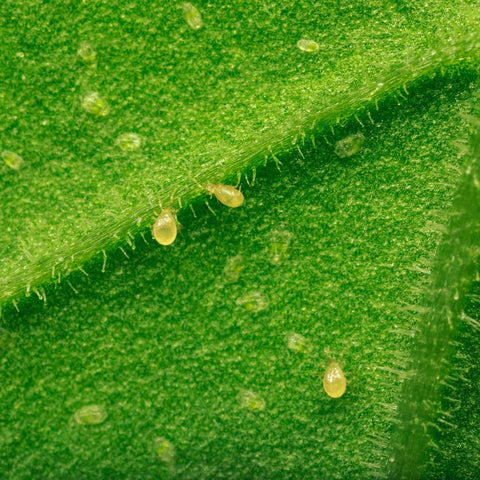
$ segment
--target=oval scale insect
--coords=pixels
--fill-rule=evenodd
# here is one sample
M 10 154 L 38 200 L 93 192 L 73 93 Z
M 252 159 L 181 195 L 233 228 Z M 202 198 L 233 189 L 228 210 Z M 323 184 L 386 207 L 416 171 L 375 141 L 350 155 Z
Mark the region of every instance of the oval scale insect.
M 366 140 L 364 135 L 360 131 L 359 133 L 353 134 L 341 140 L 337 141 L 335 147 L 334 152 L 338 157 L 343 158 L 347 158 L 352 156 L 358 153 L 362 148 Z
M 208 193 L 213 195 L 224 205 L 232 208 L 236 208 L 241 206 L 244 202 L 244 197 L 241 191 L 234 187 L 230 185 L 218 184 L 212 184 L 208 183 L 205 188 Z
M 265 400 L 257 393 L 249 390 L 242 390 L 239 395 L 240 406 L 249 410 L 254 411 L 261 411 L 265 410 L 266 404 Z
M 314 53 L 318 51 L 320 47 L 318 43 L 312 40 L 302 39 L 297 42 L 297 46 L 300 50 L 305 52 Z
M 7 165 L 11 168 L 15 170 L 19 170 L 23 164 L 24 162 L 23 158 L 18 155 L 17 153 L 10 151 L 2 151 L 1 154 L 0 154 L 6 164 Z
M 184 17 L 187 23 L 191 29 L 195 30 L 199 30 L 203 25 L 203 21 L 200 13 L 198 9 L 190 3 L 186 2 L 182 4 L 183 9 Z
M 152 229 L 154 238 L 159 244 L 164 245 L 168 245 L 172 244 L 175 240 L 177 235 L 177 228 L 176 221 L 174 217 L 169 209 L 164 209 L 160 214 L 154 224 Z
M 108 415 L 105 409 L 102 405 L 86 405 L 75 412 L 74 417 L 75 421 L 80 425 L 95 425 L 100 424 L 104 422 Z
M 126 152 L 132 152 L 138 150 L 142 147 L 142 137 L 135 133 L 123 133 L 116 139 L 115 144 L 122 150 Z
M 110 108 L 106 100 L 100 96 L 98 92 L 92 92 L 83 97 L 81 104 L 83 109 L 87 112 L 95 116 L 101 117 L 106 115 L 110 112 Z
M 331 360 L 325 372 L 323 380 L 323 384 L 325 392 L 332 398 L 339 398 L 345 393 L 346 389 L 347 381 L 345 376 L 338 362 Z
M 83 42 L 79 47 L 77 52 L 84 64 L 92 68 L 97 68 L 97 54 L 94 49 L 89 43 Z
M 154 445 L 156 452 L 161 460 L 166 463 L 173 463 L 175 456 L 175 448 L 173 444 L 168 440 L 163 437 L 159 437 L 155 439 Z

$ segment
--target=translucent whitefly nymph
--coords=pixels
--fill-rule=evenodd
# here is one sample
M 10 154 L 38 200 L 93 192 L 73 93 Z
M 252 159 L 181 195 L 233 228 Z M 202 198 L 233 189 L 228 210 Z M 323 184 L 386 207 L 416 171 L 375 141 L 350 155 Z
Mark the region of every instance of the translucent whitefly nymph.
M 152 230 L 153 235 L 155 239 L 159 244 L 164 245 L 168 245 L 172 244 L 175 240 L 177 235 L 177 226 L 176 221 L 173 215 L 169 209 L 164 209 L 160 214 L 154 224 Z
M 234 208 L 240 207 L 244 202 L 244 197 L 241 191 L 234 187 L 230 185 L 218 184 L 210 184 L 210 183 L 205 186 L 205 190 L 210 194 L 212 194 L 223 204 L 229 207 Z
M 341 158 L 347 158 L 352 156 L 359 152 L 363 146 L 365 142 L 365 137 L 361 132 L 353 134 L 337 142 L 336 143 L 334 151 L 337 156 Z
M 84 42 L 79 47 L 77 53 L 80 58 L 84 64 L 92 68 L 96 68 L 97 64 L 97 54 L 91 44 Z
M 291 232 L 284 230 L 275 230 L 270 233 L 268 240 L 267 257 L 270 263 L 274 265 L 280 265 L 284 259 L 288 257 L 288 249 L 292 240 L 293 236 Z
M 302 39 L 297 42 L 297 47 L 302 51 L 312 53 L 317 52 L 319 49 L 319 44 L 312 40 Z
M 223 273 L 223 277 L 226 283 L 233 283 L 237 282 L 241 274 L 245 267 L 244 262 L 242 255 L 236 255 L 236 256 L 228 258 L 224 267 Z
M 269 302 L 267 298 L 259 291 L 252 291 L 243 295 L 236 300 L 236 305 L 248 312 L 257 313 L 264 310 L 268 308 Z
M 122 150 L 128 152 L 139 150 L 142 146 L 142 137 L 135 133 L 123 133 L 116 139 L 115 144 Z
M 81 105 L 84 110 L 89 113 L 96 116 L 105 116 L 110 112 L 110 108 L 106 100 L 102 98 L 98 92 L 91 92 L 83 97 Z
M 260 395 L 255 392 L 248 390 L 242 390 L 238 396 L 240 405 L 243 408 L 253 411 L 263 411 L 266 405 L 265 401 Z
M 74 418 L 77 423 L 81 425 L 96 425 L 104 422 L 107 417 L 107 413 L 105 409 L 102 405 L 88 405 L 81 408 L 74 413 Z
M 1 151 L 1 156 L 4 161 L 6 165 L 15 170 L 19 170 L 25 161 L 19 155 L 14 152 L 10 151 Z
M 332 398 L 339 398 L 345 393 L 346 389 L 347 381 L 342 369 L 339 364 L 335 360 L 331 360 L 329 364 L 326 369 L 323 380 L 323 384 L 325 392 Z
M 168 464 L 173 463 L 176 454 L 174 445 L 168 440 L 163 437 L 157 437 L 154 442 L 154 447 L 157 454 L 162 461 Z
M 303 335 L 296 333 L 289 333 L 286 338 L 287 346 L 290 350 L 306 354 L 310 353 L 312 350 L 312 346 L 310 342 Z
M 190 27 L 194 30 L 199 30 L 203 25 L 203 21 L 200 13 L 198 9 L 190 3 L 186 2 L 182 5 L 185 20 Z

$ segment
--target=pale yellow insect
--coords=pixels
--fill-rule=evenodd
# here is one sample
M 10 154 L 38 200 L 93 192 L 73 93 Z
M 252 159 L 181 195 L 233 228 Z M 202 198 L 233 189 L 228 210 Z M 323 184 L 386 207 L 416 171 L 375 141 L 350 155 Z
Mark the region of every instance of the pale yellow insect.
M 174 445 L 168 440 L 163 437 L 159 437 L 155 439 L 154 444 L 156 452 L 161 460 L 168 464 L 169 463 L 173 463 L 176 454 Z
M 77 423 L 81 425 L 96 425 L 104 422 L 108 415 L 105 409 L 102 405 L 97 405 L 88 405 L 81 408 L 74 413 L 74 418 Z
M 312 350 L 312 346 L 309 340 L 302 335 L 297 333 L 291 333 L 286 336 L 287 346 L 290 350 L 306 354 L 310 353 Z
M 242 255 L 236 255 L 238 256 L 231 257 L 227 259 L 223 272 L 223 276 L 224 280 L 228 283 L 233 283 L 237 282 L 241 274 L 245 267 L 244 262 Z
M 83 97 L 81 104 L 83 109 L 89 113 L 96 116 L 105 116 L 109 114 L 110 108 L 106 100 L 100 96 L 99 92 L 91 92 Z
M 254 411 L 262 411 L 266 408 L 266 403 L 264 399 L 257 393 L 249 390 L 243 390 L 239 392 L 239 397 L 240 406 L 249 410 Z
M 362 148 L 366 140 L 364 134 L 360 133 L 353 134 L 341 140 L 337 141 L 335 147 L 334 151 L 337 156 L 341 158 L 347 158 L 352 156 L 359 152 Z
M 234 208 L 240 207 L 244 202 L 244 197 L 241 191 L 234 187 L 230 185 L 218 184 L 214 184 L 208 183 L 205 188 L 205 189 L 209 194 L 213 194 L 221 203 L 229 207 Z
M 169 208 L 165 208 L 160 214 L 154 224 L 152 229 L 153 235 L 155 239 L 159 244 L 164 245 L 168 245 L 172 244 L 175 240 L 177 235 L 177 226 L 176 221 Z
M 203 21 L 200 13 L 198 9 L 193 5 L 191 3 L 185 2 L 182 6 L 185 20 L 190 27 L 194 30 L 199 30 L 203 25 Z
M 79 47 L 77 52 L 84 64 L 92 68 L 97 68 L 97 54 L 91 44 L 84 42 Z
M 301 50 L 305 52 L 314 53 L 318 51 L 319 50 L 319 46 L 317 42 L 316 42 L 312 40 L 302 39 L 297 42 L 297 47 Z
M 138 150 L 142 147 L 142 137 L 135 133 L 123 133 L 116 139 L 115 144 L 122 150 L 126 152 L 130 152 Z
M 268 240 L 269 242 L 267 249 L 267 257 L 271 264 L 276 265 L 280 265 L 284 259 L 288 257 L 288 249 L 293 237 L 293 234 L 285 230 L 276 230 L 270 233 Z
M 251 291 L 243 295 L 236 300 L 236 304 L 241 307 L 248 312 L 257 313 L 268 308 L 269 302 L 267 298 L 259 291 Z
M 1 156 L 6 164 L 7 165 L 11 168 L 15 170 L 19 170 L 23 164 L 24 162 L 22 158 L 17 153 L 9 151 L 1 151 Z
M 339 398 L 345 393 L 346 389 L 347 381 L 345 376 L 338 362 L 332 359 L 326 369 L 323 380 L 323 384 L 325 392 L 332 398 Z

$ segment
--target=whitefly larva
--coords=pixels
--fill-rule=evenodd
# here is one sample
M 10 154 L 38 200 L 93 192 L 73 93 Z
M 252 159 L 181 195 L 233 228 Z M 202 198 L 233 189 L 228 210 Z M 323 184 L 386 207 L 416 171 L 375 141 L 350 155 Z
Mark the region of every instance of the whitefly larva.
M 244 197 L 241 191 L 234 187 L 230 185 L 218 184 L 214 184 L 208 183 L 205 188 L 205 189 L 209 194 L 213 194 L 221 203 L 229 207 L 234 208 L 240 207 L 244 202 Z
M 304 39 L 300 39 L 297 43 L 297 48 L 298 48 L 302 51 L 306 52 L 313 53 L 317 52 L 319 49 L 319 44 L 316 42 L 312 40 Z
M 75 421 L 80 425 L 96 425 L 104 422 L 108 415 L 105 408 L 101 405 L 92 404 L 94 405 L 87 405 L 81 408 L 75 412 L 74 417 Z
M 160 214 L 154 224 L 152 228 L 152 232 L 155 239 L 159 244 L 166 246 L 171 244 L 175 241 L 177 234 L 177 226 L 175 218 L 170 209 L 166 208 Z
M 185 20 L 192 30 L 199 30 L 203 25 L 203 21 L 200 13 L 198 9 L 193 5 L 191 3 L 185 2 L 182 6 L 184 16 Z
M 346 391 L 347 381 L 342 369 L 339 363 L 332 359 L 331 358 L 330 362 L 325 371 L 323 382 L 324 389 L 327 394 L 328 395 L 333 398 L 338 398 L 342 396 Z

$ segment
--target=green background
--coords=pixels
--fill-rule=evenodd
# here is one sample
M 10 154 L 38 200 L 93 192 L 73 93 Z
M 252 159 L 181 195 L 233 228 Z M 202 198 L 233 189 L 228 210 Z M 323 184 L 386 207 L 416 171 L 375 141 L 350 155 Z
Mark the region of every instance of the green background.
M 469 155 L 460 155 L 453 141 L 467 136 L 471 126 L 460 114 L 473 112 L 478 99 L 476 63 L 453 44 L 476 48 L 475 26 L 480 13 L 474 2 L 432 2 L 427 9 L 417 2 L 321 2 L 198 3 L 205 25 L 198 33 L 189 30 L 176 3 L 49 2 L 4 2 L 0 8 L 3 61 L 0 122 L 0 148 L 18 152 L 26 162 L 19 172 L 1 166 L 0 304 L 4 306 L 0 335 L 0 478 L 363 478 L 392 476 L 389 465 L 402 458 L 397 414 L 412 359 L 419 359 L 413 333 L 423 328 L 419 307 L 426 303 L 430 274 L 440 263 L 434 256 L 458 204 L 453 200 Z M 478 344 L 474 330 L 459 322 L 455 352 L 443 361 L 456 382 L 454 396 L 432 391 L 455 427 L 440 424 L 435 417 L 418 420 L 438 426 L 429 432 L 425 455 L 408 466 L 426 478 L 475 478 L 479 451 L 475 378 Z M 232 211 L 209 199 L 216 216 L 207 209 L 198 181 L 235 181 L 237 172 L 244 174 L 245 207 Z M 167 205 L 171 197 L 185 207 L 177 212 L 182 231 L 172 247 L 162 248 L 152 241 L 149 232 L 159 198 Z M 327 349 L 344 367 L 349 383 L 345 397 L 330 400 L 321 387 Z M 78 426 L 72 414 L 87 404 L 105 405 L 109 417 L 99 426 Z M 362 151 L 353 157 L 340 160 L 334 153 L 335 141 L 360 131 L 367 137 Z M 82 111 L 81 98 L 89 91 L 99 91 L 112 106 L 108 116 L 97 119 Z M 138 132 L 146 141 L 141 151 L 127 154 L 114 145 L 119 133 Z M 175 461 L 165 463 L 154 450 L 156 437 L 165 437 L 176 447 Z M 288 350 L 285 338 L 293 332 L 304 335 L 313 347 L 308 354 Z M 76 52 L 84 40 L 95 46 L 98 68 L 83 65 Z M 239 398 L 246 389 L 265 399 L 264 411 L 243 409 Z M 363 85 L 385 80 L 390 89 L 365 104 Z M 318 41 L 321 49 L 315 55 L 302 52 L 294 45 L 303 37 Z M 239 279 L 232 279 L 224 269 L 238 256 Z M 438 63 L 426 59 L 433 48 L 441 52 Z M 251 167 L 260 165 L 268 154 L 268 165 L 257 169 L 254 185 Z M 37 289 L 46 304 L 23 292 Z M 467 310 L 477 319 L 476 296 Z M 271 150 L 283 161 L 277 170 Z M 332 106 L 342 125 L 331 121 Z M 104 273 L 102 251 L 108 256 Z

